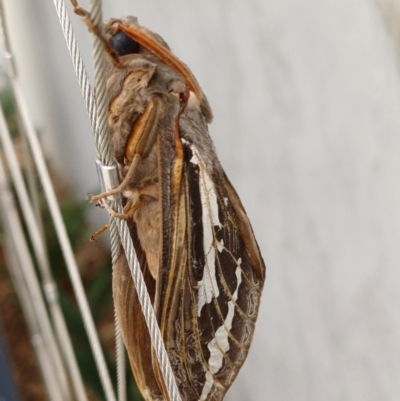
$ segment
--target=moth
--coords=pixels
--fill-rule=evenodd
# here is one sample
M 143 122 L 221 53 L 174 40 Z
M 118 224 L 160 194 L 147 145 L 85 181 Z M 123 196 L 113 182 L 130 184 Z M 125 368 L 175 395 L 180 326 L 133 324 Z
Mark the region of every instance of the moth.
M 188 67 L 173 54 L 166 43 L 159 35 L 140 25 L 134 16 L 106 21 L 102 35 L 107 50 L 106 75 L 109 98 L 109 123 L 111 144 L 123 184 L 120 188 L 124 205 L 124 217 L 128 221 L 130 232 L 182 400 L 222 400 L 238 373 L 246 357 L 252 340 L 265 278 L 265 266 L 248 218 L 239 197 L 223 170 L 208 132 L 208 125 L 212 120 L 212 112 L 206 97 Z M 122 248 L 113 269 L 113 294 L 117 316 L 134 375 L 143 397 L 147 400 L 169 400 L 153 349 L 124 252 Z M 109 193 L 103 193 L 91 199 L 103 201 Z

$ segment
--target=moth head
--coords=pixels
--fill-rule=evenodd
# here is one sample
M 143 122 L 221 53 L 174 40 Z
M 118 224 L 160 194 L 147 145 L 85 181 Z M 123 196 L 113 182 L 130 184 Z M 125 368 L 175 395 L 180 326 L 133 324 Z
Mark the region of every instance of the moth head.
M 119 56 L 123 56 L 131 54 L 148 54 L 150 53 L 145 47 L 141 45 L 135 40 L 129 36 L 124 31 L 131 29 L 139 29 L 143 34 L 147 35 L 169 50 L 168 44 L 157 34 L 139 24 L 136 17 L 132 16 L 128 16 L 120 19 L 111 19 L 105 22 L 104 27 L 106 37 L 117 54 Z
M 164 64 L 170 68 L 173 72 L 181 76 L 192 93 L 192 97 L 197 99 L 206 122 L 210 123 L 213 117 L 211 108 L 206 97 L 193 74 L 188 67 L 173 54 L 164 40 L 157 34 L 139 24 L 136 17 L 124 17 L 126 18 L 108 20 L 105 24 L 105 35 L 115 54 L 114 61 L 114 66 L 118 67 L 125 63 L 119 57 L 126 59 L 130 55 L 143 55 L 159 65 Z M 154 58 L 160 60 L 159 64 Z

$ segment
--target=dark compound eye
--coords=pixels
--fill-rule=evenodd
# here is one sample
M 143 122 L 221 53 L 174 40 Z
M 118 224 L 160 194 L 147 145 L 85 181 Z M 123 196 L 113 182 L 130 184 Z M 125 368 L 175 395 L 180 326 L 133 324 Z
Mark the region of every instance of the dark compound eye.
M 123 32 L 122 31 L 118 31 L 111 39 L 111 45 L 115 50 L 118 55 L 121 56 L 129 54 L 138 53 L 139 51 L 140 45 L 135 41 L 129 37 Z

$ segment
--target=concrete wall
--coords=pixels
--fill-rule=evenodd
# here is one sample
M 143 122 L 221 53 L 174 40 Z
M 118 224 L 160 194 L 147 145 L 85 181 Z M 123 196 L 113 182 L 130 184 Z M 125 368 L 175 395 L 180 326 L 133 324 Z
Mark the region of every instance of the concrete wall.
M 400 85 L 394 48 L 374 1 L 350 0 L 323 1 L 311 0 L 183 1 L 109 1 L 105 2 L 105 17 L 136 14 L 142 23 L 161 34 L 196 74 L 214 109 L 215 119 L 211 129 L 221 160 L 244 202 L 268 267 L 268 276 L 257 329 L 250 355 L 227 400 L 332 401 L 400 400 L 400 290 L 400 186 Z M 20 67 L 38 126 L 58 166 L 80 198 L 97 186 L 92 137 L 51 1 L 6 0 L 7 12 L 15 19 L 18 14 L 24 23 L 12 26 L 17 31 Z M 89 38 L 79 19 L 72 17 L 90 66 Z

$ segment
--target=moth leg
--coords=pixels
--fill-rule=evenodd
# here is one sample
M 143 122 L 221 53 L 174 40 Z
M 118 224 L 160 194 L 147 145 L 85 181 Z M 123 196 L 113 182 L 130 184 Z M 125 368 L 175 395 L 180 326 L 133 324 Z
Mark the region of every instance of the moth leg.
M 106 224 L 90 236 L 90 241 L 93 242 L 97 240 L 95 239 L 108 229 L 110 228 L 110 223 L 108 223 Z
M 131 199 L 125 206 L 124 209 L 124 213 L 119 213 L 114 211 L 106 201 L 103 202 L 104 207 L 106 208 L 110 215 L 114 216 L 112 217 L 127 219 L 131 218 L 135 212 L 137 210 L 141 207 L 143 203 L 142 199 L 139 199 L 134 205 Z M 107 223 L 102 227 L 94 233 L 92 235 L 90 238 L 90 241 L 96 241 L 96 238 L 102 234 L 104 232 L 110 228 L 110 223 Z
M 119 185 L 119 186 L 109 191 L 103 192 L 97 195 L 91 196 L 90 195 L 89 200 L 92 204 L 92 202 L 100 200 L 106 197 L 114 195 L 122 192 L 127 186 L 130 182 L 133 176 L 133 174 L 141 158 L 140 154 L 136 153 L 134 157 L 127 173 L 123 180 Z
M 90 13 L 86 10 L 81 7 L 80 6 L 77 0 L 70 0 L 76 14 L 82 17 L 89 17 L 90 19 Z
M 104 46 L 105 51 L 110 57 L 115 67 L 116 66 L 120 66 L 120 61 L 118 55 L 110 44 L 106 39 L 97 25 L 93 21 L 89 12 L 83 8 L 78 4 L 77 0 L 70 0 L 74 8 L 74 12 L 78 15 L 81 16 L 84 22 L 92 33 L 98 38 L 100 39 Z
M 137 202 L 133 204 L 132 200 L 128 202 L 124 209 L 125 214 L 129 217 L 132 217 L 135 212 L 143 205 L 143 201 L 141 196 Z M 129 208 L 126 207 L 129 205 Z
M 103 201 L 103 204 L 105 208 L 106 208 L 110 215 L 117 218 L 128 219 L 132 217 L 136 210 L 137 210 L 142 206 L 143 202 L 139 197 L 139 199 L 134 205 L 132 200 L 131 200 L 125 205 L 123 213 L 119 213 L 113 210 L 110 206 L 106 201 Z

